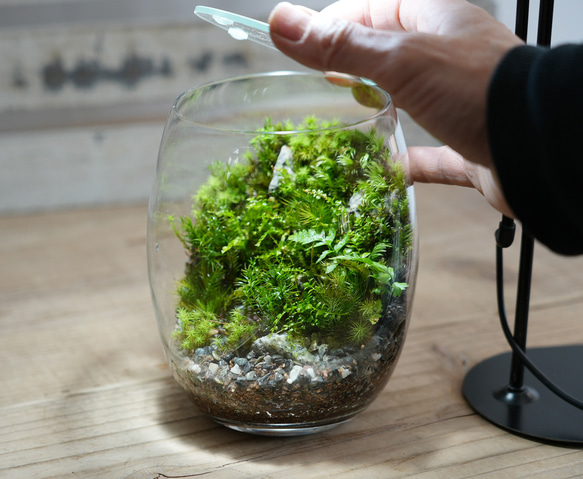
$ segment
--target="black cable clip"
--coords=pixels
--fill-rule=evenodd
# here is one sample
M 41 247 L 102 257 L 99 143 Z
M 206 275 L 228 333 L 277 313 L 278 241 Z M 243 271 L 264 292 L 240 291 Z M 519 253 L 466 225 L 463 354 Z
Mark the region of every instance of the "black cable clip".
M 497 245 L 501 248 L 507 248 L 512 245 L 515 236 L 516 226 L 514 220 L 508 217 L 503 216 L 502 220 L 499 224 L 499 228 L 495 233 L 495 237 Z

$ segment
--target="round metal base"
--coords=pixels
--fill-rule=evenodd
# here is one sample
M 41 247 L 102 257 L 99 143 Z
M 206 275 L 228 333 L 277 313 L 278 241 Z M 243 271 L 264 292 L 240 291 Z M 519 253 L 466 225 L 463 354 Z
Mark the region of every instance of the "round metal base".
M 524 377 L 525 390 L 521 392 L 510 391 L 507 386 L 509 378 L 512 353 L 505 353 L 480 362 L 468 372 L 463 383 L 463 393 L 466 400 L 476 412 L 494 424 L 513 433 L 541 442 L 569 446 L 583 447 L 583 411 L 562 400 L 550 391 L 526 369 Z M 535 365 L 552 381 L 571 395 L 579 399 L 583 399 L 583 345 L 528 349 L 527 353 Z

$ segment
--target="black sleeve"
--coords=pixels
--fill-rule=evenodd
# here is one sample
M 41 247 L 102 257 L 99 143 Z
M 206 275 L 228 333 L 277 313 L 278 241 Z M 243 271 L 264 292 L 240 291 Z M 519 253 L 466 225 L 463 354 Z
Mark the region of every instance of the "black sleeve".
M 526 230 L 542 243 L 557 253 L 569 255 L 583 254 L 583 45 L 565 45 L 551 49 L 528 46 L 517 47 L 506 55 L 493 75 L 488 94 L 487 128 L 493 161 L 507 202 Z

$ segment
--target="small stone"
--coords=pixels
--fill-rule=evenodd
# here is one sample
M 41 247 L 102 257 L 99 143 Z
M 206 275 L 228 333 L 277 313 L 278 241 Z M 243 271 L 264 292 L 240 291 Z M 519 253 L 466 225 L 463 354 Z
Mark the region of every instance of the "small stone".
M 272 357 L 270 355 L 266 355 L 264 358 L 264 363 L 267 365 L 271 365 L 272 363 Z
M 308 367 L 304 369 L 310 378 L 315 378 L 316 376 L 316 374 L 313 368 L 312 367 Z
M 208 365 L 208 369 L 211 374 L 216 374 L 219 369 L 219 365 L 215 363 L 211 363 Z
M 196 359 L 202 356 L 210 356 L 212 352 L 212 348 L 209 346 L 205 346 L 207 347 L 197 348 L 195 351 L 195 359 Z
M 376 361 L 380 359 L 381 358 L 381 354 L 379 353 L 374 353 L 370 355 L 372 356 L 371 357 L 373 361 Z
M 245 379 L 248 380 L 254 380 L 256 377 L 256 373 L 254 371 L 250 371 L 245 375 Z
M 199 364 L 193 362 L 189 365 L 188 370 L 196 374 L 198 374 L 201 372 L 201 368 Z
M 359 209 L 364 200 L 364 197 L 359 193 L 355 193 L 349 200 L 349 213 L 355 214 L 356 217 L 360 216 Z
M 292 178 L 295 176 L 292 168 L 293 162 L 293 156 L 292 151 L 290 147 L 284 144 L 281 149 L 273 171 L 274 171 L 273 176 L 268 187 L 268 192 L 271 193 L 278 189 L 284 171 Z
M 231 368 L 230 372 L 236 375 L 240 375 L 241 373 L 241 369 L 239 365 L 237 364 L 236 364 Z
M 350 370 L 350 369 L 343 367 L 337 368 L 340 375 L 343 379 L 353 373 Z
M 295 382 L 299 376 L 299 375 L 303 368 L 299 365 L 295 365 L 292 369 L 287 380 L 288 383 L 291 384 Z
M 270 382 L 270 374 L 265 374 L 265 375 L 261 377 L 258 379 L 258 383 L 262 386 L 264 386 Z
M 261 363 L 257 365 L 256 369 L 267 371 L 271 371 L 274 369 L 274 365 L 272 364 Z
M 239 366 L 242 372 L 242 374 L 247 374 L 252 368 L 252 362 L 244 358 L 234 358 L 232 362 Z
M 237 357 L 233 359 L 233 363 L 243 368 L 248 365 L 249 362 L 248 359 L 239 357 Z
M 228 362 L 232 360 L 234 356 L 235 355 L 231 352 L 229 352 L 224 354 L 223 359 Z

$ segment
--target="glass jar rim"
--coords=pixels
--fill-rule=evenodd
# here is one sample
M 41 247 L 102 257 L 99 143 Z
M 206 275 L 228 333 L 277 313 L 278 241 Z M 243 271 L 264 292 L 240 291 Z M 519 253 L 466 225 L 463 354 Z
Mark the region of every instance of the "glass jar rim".
M 234 132 L 242 134 L 257 134 L 257 130 L 250 130 L 216 127 L 195 120 L 180 112 L 180 104 L 185 98 L 197 91 L 209 90 L 220 85 L 259 78 L 280 77 L 311 77 L 317 79 L 324 79 L 337 86 L 346 87 L 362 86 L 372 88 L 384 97 L 383 107 L 377 107 L 375 112 L 358 120 L 339 125 L 315 129 L 310 131 L 319 132 L 349 128 L 354 128 L 375 120 L 385 115 L 393 106 L 392 100 L 389 94 L 372 81 L 347 74 L 332 72 L 315 72 L 287 71 L 273 71 L 241 75 L 207 82 L 193 87 L 180 94 L 173 103 L 171 112 L 184 121 L 209 130 L 220 132 Z M 283 130 L 261 132 L 271 135 L 286 135 L 300 133 L 308 130 Z M 355 101 L 360 102 L 355 97 Z

